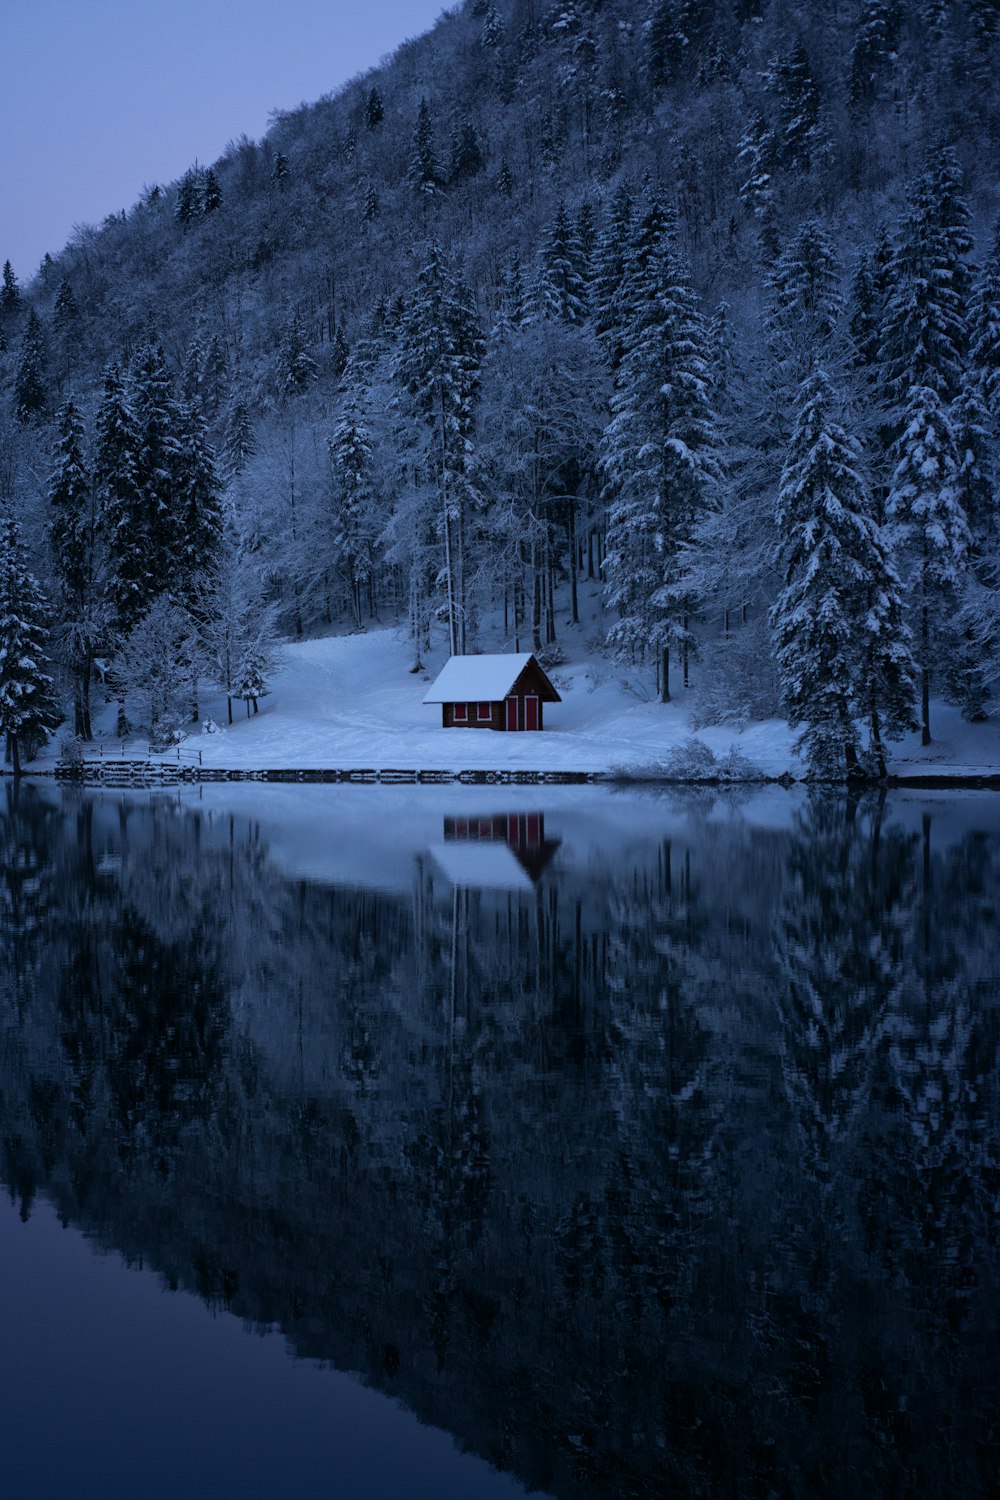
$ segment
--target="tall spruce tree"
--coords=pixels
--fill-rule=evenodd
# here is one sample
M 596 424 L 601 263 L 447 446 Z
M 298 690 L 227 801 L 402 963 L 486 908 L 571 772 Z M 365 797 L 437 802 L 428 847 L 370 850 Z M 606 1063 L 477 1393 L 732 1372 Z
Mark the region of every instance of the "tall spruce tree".
M 333 532 L 333 541 L 354 624 L 360 630 L 362 623 L 362 602 L 364 590 L 372 575 L 372 547 L 378 531 L 375 515 L 376 492 L 374 455 L 370 433 L 362 420 L 356 405 L 352 402 L 343 418 L 335 427 L 329 443 Z
M 85 459 L 85 432 L 82 419 L 74 403 L 69 400 L 57 415 L 58 443 L 48 489 L 50 515 L 49 528 L 62 654 L 73 683 L 75 733 L 84 740 L 92 739 L 90 700 L 91 676 L 100 627 L 94 591 L 94 562 L 95 528 L 94 487 Z
M 112 630 L 120 637 L 128 634 L 148 606 L 154 592 L 148 518 L 140 481 L 140 440 L 134 416 L 128 400 L 122 375 L 114 366 L 105 373 L 104 391 L 96 420 L 95 476 L 98 494 L 98 518 L 105 551 L 105 586 Z
M 402 325 L 393 375 L 423 422 L 429 441 L 429 456 L 437 494 L 440 534 L 443 545 L 450 647 L 453 655 L 464 652 L 466 642 L 465 571 L 466 527 L 472 441 L 485 341 L 471 294 L 460 275 L 449 266 L 439 242 L 430 244 Z
M 969 271 L 965 258 L 971 243 L 968 232 L 969 213 L 958 189 L 952 154 L 946 151 L 933 160 L 914 186 L 888 273 L 890 286 L 883 325 L 882 362 L 895 434 L 899 432 L 912 387 L 932 389 L 943 402 L 952 402 L 960 389 L 967 344 L 966 314 Z
M 546 313 L 568 323 L 577 324 L 582 323 L 587 314 L 587 282 L 582 245 L 571 222 L 564 203 L 560 203 L 542 250 L 539 290 L 539 300 Z
M 836 419 L 834 395 L 826 374 L 816 371 L 801 386 L 799 412 L 782 475 L 776 510 L 783 587 L 771 610 L 772 640 L 790 725 L 803 728 L 798 743 L 805 748 L 812 770 L 823 776 L 854 775 L 859 771 L 861 743 L 857 719 L 866 716 L 880 772 L 885 772 L 883 739 L 904 733 L 912 721 L 914 670 L 903 627 L 900 585 L 861 470 L 859 446 Z
M 887 500 L 887 516 L 895 534 L 896 549 L 901 556 L 916 624 L 915 634 L 920 671 L 922 744 L 930 744 L 930 692 L 932 679 L 941 662 L 950 615 L 956 610 L 971 543 L 968 521 L 959 499 L 960 459 L 948 411 L 933 387 L 915 386 L 905 409 L 903 428 L 895 449 L 896 462 Z
M 705 329 L 690 286 L 687 270 L 674 243 L 670 218 L 654 209 L 640 224 L 623 287 L 629 314 L 601 456 L 607 508 L 606 601 L 620 615 L 608 637 L 625 654 L 656 648 L 661 700 L 669 702 L 671 651 L 681 652 L 686 676 L 692 641 L 690 626 L 700 601 L 691 593 L 684 556 L 700 520 L 714 504 L 720 472 L 714 414 L 711 405 Z
M 24 425 L 40 420 L 44 415 L 47 402 L 47 394 L 45 380 L 45 352 L 41 323 L 33 307 L 30 312 L 22 341 L 19 360 L 14 380 L 14 407 L 17 418 Z
M 16 521 L 10 516 L 0 516 L 0 731 L 4 736 L 14 775 L 20 775 L 22 752 L 30 756 L 47 731 L 54 730 L 60 719 L 46 650 L 49 620 L 48 604 L 35 577 L 29 570 Z

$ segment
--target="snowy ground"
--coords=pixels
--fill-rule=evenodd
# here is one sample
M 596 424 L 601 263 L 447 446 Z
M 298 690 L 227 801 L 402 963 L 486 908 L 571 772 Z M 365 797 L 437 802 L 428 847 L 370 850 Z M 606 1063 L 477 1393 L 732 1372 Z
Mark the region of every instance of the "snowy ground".
M 422 675 L 409 672 L 412 656 L 404 631 L 385 627 L 354 636 L 336 636 L 284 646 L 282 664 L 257 715 L 246 720 L 242 705 L 236 705 L 237 721 L 227 729 L 224 700 L 207 695 L 200 710 L 222 728 L 214 734 L 194 730 L 183 746 L 183 760 L 200 751 L 203 766 L 230 769 L 360 768 L 622 771 L 638 773 L 655 767 L 693 735 L 683 700 L 666 706 L 646 700 L 622 682 L 618 669 L 600 657 L 583 655 L 550 673 L 564 701 L 545 707 L 545 732 L 506 734 L 474 729 L 442 730 L 439 710 L 420 701 L 445 658 L 439 649 Z M 1000 771 L 1000 719 L 977 725 L 964 724 L 956 710 L 939 703 L 931 712 L 935 743 L 923 750 L 916 735 L 894 748 L 891 769 L 900 774 L 979 775 Z M 734 747 L 766 776 L 803 775 L 804 766 L 793 750 L 794 735 L 781 720 L 749 724 L 742 733 L 729 726 L 701 729 L 696 736 L 720 758 Z M 59 749 L 54 744 L 30 769 L 51 769 Z M 146 756 L 147 742 L 138 740 L 123 753 Z M 104 753 L 122 754 L 119 742 L 104 740 Z M 113 727 L 113 706 L 107 706 L 104 731 Z

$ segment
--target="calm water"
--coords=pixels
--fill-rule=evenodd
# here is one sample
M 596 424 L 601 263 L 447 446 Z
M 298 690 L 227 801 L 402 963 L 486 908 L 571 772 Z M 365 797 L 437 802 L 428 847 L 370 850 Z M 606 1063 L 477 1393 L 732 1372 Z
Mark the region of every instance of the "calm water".
M 668 799 L 565 789 L 206 788 L 203 796 L 125 799 L 0 786 L 0 1217 L 0 1465 L 5 1495 L 83 1497 L 316 1496 L 476 1500 L 537 1490 L 555 1497 L 971 1497 L 993 1495 L 1000 1466 L 1000 799 L 972 796 L 809 801 L 775 790 L 747 800 Z

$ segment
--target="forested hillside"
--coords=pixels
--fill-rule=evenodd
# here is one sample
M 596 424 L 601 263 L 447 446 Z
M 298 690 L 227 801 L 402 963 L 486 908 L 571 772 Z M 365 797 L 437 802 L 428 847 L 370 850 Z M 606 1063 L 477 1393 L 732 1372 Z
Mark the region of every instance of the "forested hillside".
M 795 5 L 791 0 L 469 0 L 382 66 L 325 100 L 277 117 L 264 142 L 243 141 L 76 237 L 32 277 L 6 264 L 0 296 L 0 499 L 14 522 L 0 537 L 0 718 L 27 747 L 58 717 L 37 638 L 42 617 L 78 734 L 87 737 L 96 673 L 120 696 L 123 723 L 140 689 L 162 723 L 196 711 L 199 675 L 250 701 L 265 689 L 272 638 L 407 618 L 417 658 L 440 623 L 453 651 L 516 645 L 556 656 L 563 621 L 579 619 L 578 579 L 602 586 L 604 648 L 646 669 L 664 698 L 688 688 L 703 720 L 787 712 L 817 770 L 879 769 L 882 741 L 919 721 L 929 739 L 931 697 L 957 699 L 971 718 L 986 713 L 1000 655 L 996 470 L 1000 441 L 1000 182 L 1000 7 L 991 0 L 867 0 Z

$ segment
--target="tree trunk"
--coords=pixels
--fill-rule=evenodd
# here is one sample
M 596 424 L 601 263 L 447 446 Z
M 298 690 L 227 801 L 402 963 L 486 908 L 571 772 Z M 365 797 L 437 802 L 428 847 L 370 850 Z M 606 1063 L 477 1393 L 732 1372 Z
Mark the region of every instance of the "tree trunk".
M 880 719 L 877 709 L 873 709 L 871 714 L 870 727 L 871 748 L 876 762 L 877 773 L 880 780 L 885 780 L 887 773 L 884 746 L 881 735 Z
M 925 746 L 932 742 L 929 721 L 929 702 L 930 680 L 929 655 L 929 610 L 926 602 L 922 605 L 921 616 L 921 743 Z
M 537 653 L 542 650 L 541 625 L 542 607 L 542 576 L 540 562 L 538 556 L 537 543 L 532 544 L 532 618 L 531 622 L 532 632 L 532 650 Z
M 578 590 L 578 552 L 576 534 L 576 502 L 571 500 L 569 510 L 569 544 L 571 560 L 571 620 L 574 625 L 579 625 Z
M 660 698 L 662 703 L 670 702 L 670 687 L 669 683 L 670 663 L 670 650 L 669 645 L 664 645 L 661 651 Z
M 10 733 L 8 736 L 8 743 L 11 759 L 13 777 L 19 777 L 21 773 L 19 746 L 19 742 L 17 733 Z

